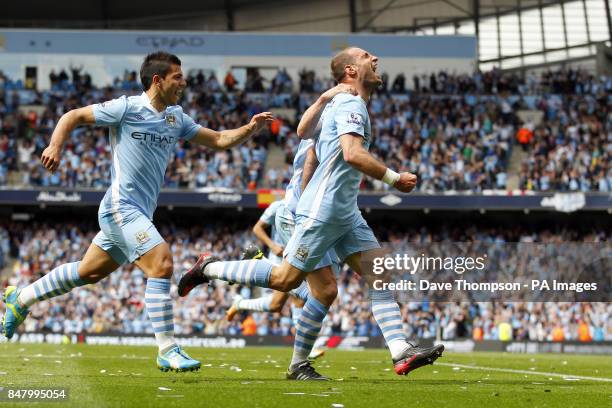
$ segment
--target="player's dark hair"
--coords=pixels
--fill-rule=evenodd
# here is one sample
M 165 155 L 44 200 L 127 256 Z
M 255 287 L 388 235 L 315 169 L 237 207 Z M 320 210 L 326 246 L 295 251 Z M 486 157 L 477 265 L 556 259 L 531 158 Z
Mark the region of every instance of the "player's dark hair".
M 332 59 L 331 64 L 331 70 L 333 78 L 339 83 L 344 79 L 345 75 L 345 69 L 346 65 L 350 65 L 354 63 L 354 56 L 348 52 L 352 47 L 347 47 L 341 51 L 336 54 Z
M 153 77 L 156 73 L 164 79 L 170 70 L 172 65 L 181 65 L 180 59 L 175 55 L 163 51 L 159 51 L 147 55 L 142 63 L 140 71 L 140 78 L 144 91 L 148 91 L 152 84 Z

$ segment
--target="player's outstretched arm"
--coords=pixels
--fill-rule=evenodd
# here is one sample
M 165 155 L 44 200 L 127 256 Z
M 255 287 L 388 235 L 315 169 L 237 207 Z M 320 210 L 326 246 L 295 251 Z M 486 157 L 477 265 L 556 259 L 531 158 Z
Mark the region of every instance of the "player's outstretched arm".
M 350 93 L 357 96 L 357 90 L 349 84 L 339 84 L 323 93 L 304 113 L 301 118 L 297 128 L 297 134 L 300 139 L 309 139 L 315 136 L 320 130 L 320 125 L 319 120 L 326 105 L 339 93 Z
M 223 150 L 231 148 L 240 144 L 250 137 L 256 134 L 264 128 L 274 119 L 270 112 L 264 112 L 253 116 L 249 124 L 236 129 L 217 131 L 202 127 L 197 131 L 195 135 L 190 141 L 216 150 Z
M 257 238 L 261 240 L 274 254 L 278 256 L 282 256 L 284 248 L 273 241 L 266 231 L 269 225 L 260 219 L 257 222 L 253 228 L 253 232 Z
M 406 172 L 399 174 L 389 169 L 382 163 L 373 157 L 362 145 L 363 137 L 358 134 L 349 133 L 340 136 L 340 143 L 342 150 L 344 160 L 350 165 L 356 169 L 367 175 L 382 181 L 394 187 L 402 192 L 409 192 L 413 190 L 416 185 L 417 177 L 413 174 Z
M 41 161 L 44 167 L 51 172 L 54 172 L 60 164 L 62 150 L 65 143 L 71 133 L 77 126 L 85 124 L 95 124 L 95 119 L 92 105 L 72 110 L 64 114 L 59 120 L 53 132 L 49 145 L 43 152 L 41 156 Z

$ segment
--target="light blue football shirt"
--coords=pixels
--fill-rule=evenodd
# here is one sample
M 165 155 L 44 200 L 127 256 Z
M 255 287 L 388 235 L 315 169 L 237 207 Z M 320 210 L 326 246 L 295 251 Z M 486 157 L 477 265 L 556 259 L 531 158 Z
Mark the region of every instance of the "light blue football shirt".
M 192 118 L 185 114 L 180 106 L 169 106 L 162 112 L 158 112 L 151 104 L 147 95 L 143 92 L 140 96 L 122 97 L 92 106 L 96 124 L 109 127 L 109 132 L 112 158 L 111 183 L 99 207 L 99 213 L 112 212 L 116 221 L 120 222 L 122 210 L 130 206 L 137 208 L 151 220 L 156 207 L 159 193 L 164 180 L 164 175 L 175 144 L 180 138 L 191 139 L 201 126 L 195 123 Z
M 276 239 L 276 230 L 274 226 L 275 224 L 275 218 L 277 210 L 283 205 L 283 200 L 277 200 L 270 204 L 259 218 L 261 221 L 271 226 L 271 234 L 270 236 L 274 242 L 278 242 Z
M 308 151 L 314 144 L 314 139 L 303 139 L 299 144 L 294 157 L 293 164 L 293 175 L 285 191 L 285 195 L 284 199 L 286 208 L 293 214 L 295 215 L 297 207 L 302 191 L 302 180 L 303 170 Z
M 368 150 L 371 140 L 371 125 L 366 104 L 360 96 L 356 96 L 346 93 L 342 93 L 335 96 L 325 109 L 322 115 L 322 126 L 320 134 L 315 143 L 316 152 L 319 164 L 311 180 L 304 191 L 299 201 L 296 213 L 323 222 L 335 224 L 348 224 L 353 222 L 360 214 L 357 204 L 357 198 L 362 177 L 362 173 L 351 166 L 344 160 L 340 143 L 340 136 L 349 133 L 360 135 L 363 139 L 364 148 Z
M 260 217 L 260 220 L 266 224 L 271 226 L 271 232 L 270 236 L 273 242 L 284 245 L 287 243 L 283 243 L 275 226 L 275 219 L 277 211 L 284 211 L 284 200 L 277 200 L 269 205 Z M 282 258 L 274 254 L 269 249 L 268 254 L 268 258 L 271 262 L 275 264 L 279 264 L 282 262 Z

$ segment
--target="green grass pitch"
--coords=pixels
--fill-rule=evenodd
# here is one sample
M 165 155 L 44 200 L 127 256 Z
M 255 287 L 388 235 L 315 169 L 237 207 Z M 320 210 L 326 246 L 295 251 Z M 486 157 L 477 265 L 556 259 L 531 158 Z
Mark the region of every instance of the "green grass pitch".
M 69 387 L 69 400 L 61 403 L 22 403 L 18 406 L 123 407 L 281 407 L 285 408 L 312 407 L 340 408 L 425 407 L 481 408 L 490 407 L 612 407 L 612 356 L 587 356 L 552 354 L 527 355 L 492 353 L 469 354 L 447 353 L 434 365 L 421 368 L 402 378 L 394 373 L 386 350 L 350 351 L 331 350 L 315 364 L 321 373 L 334 377 L 330 382 L 310 383 L 284 380 L 284 373 L 292 351 L 288 348 L 206 349 L 186 349 L 191 356 L 202 361 L 202 370 L 194 373 L 161 373 L 155 366 L 155 349 L 150 347 L 10 344 L 0 344 L 0 386 L 7 388 L 32 387 Z M 0 406 L 17 406 L 0 401 Z

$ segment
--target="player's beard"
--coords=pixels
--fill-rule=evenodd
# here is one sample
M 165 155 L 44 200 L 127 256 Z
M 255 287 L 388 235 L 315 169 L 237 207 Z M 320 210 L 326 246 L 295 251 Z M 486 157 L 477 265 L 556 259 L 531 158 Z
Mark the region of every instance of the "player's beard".
M 371 75 L 367 75 L 369 76 L 364 80 L 364 86 L 371 92 L 372 92 L 381 86 L 383 82 L 381 78 L 377 76 L 375 72 L 371 72 Z

